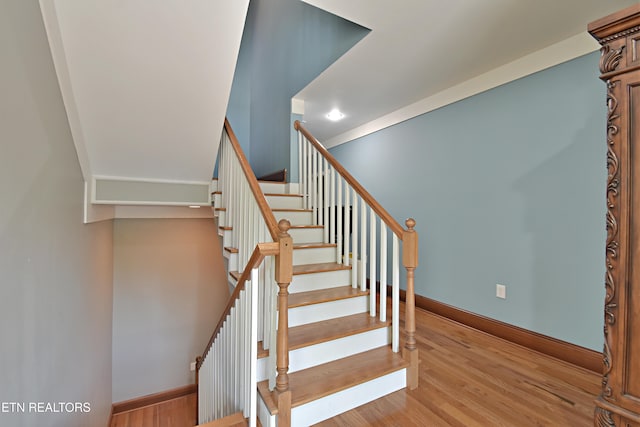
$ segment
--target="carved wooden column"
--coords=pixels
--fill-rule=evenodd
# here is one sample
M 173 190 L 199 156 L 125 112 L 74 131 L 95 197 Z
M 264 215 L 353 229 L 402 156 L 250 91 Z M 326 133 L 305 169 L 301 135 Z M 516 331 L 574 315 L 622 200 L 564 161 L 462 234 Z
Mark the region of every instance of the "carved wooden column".
M 289 365 L 288 326 L 288 287 L 292 281 L 293 267 L 293 241 L 288 232 L 291 226 L 290 221 L 282 219 L 278 224 L 279 230 L 278 240 L 279 246 L 279 253 L 276 258 L 275 277 L 279 288 L 278 299 L 278 320 L 276 346 L 277 357 L 276 362 L 277 375 L 274 395 L 278 408 L 278 427 L 289 427 L 291 420 L 291 392 L 289 388 L 288 371 Z
M 640 4 L 631 7 L 591 23 L 587 29 L 602 46 L 600 65 L 601 79 L 606 82 L 607 124 L 606 140 L 607 148 L 607 160 L 606 267 L 605 281 L 603 373 L 601 396 L 597 399 L 594 420 L 595 426 L 611 426 L 640 427 L 640 79 Z

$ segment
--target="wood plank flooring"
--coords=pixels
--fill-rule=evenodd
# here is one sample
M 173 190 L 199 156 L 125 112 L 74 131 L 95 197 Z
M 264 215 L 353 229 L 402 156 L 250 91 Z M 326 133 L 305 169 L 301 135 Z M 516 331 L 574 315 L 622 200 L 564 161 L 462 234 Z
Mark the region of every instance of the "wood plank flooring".
M 421 361 L 419 387 L 414 391 L 402 390 L 318 424 L 323 427 L 392 426 L 417 426 L 496 427 L 559 426 L 576 427 L 593 425 L 593 402 L 600 389 L 600 376 L 592 372 L 524 348 L 421 310 L 417 309 L 417 338 Z
M 592 426 L 593 402 L 600 389 L 600 375 L 549 357 L 417 309 L 417 338 L 421 361 L 419 387 L 414 391 L 402 390 L 318 424 L 323 427 L 395 426 L 400 427 L 418 426 L 495 427 L 559 426 L 568 427 Z M 195 394 L 154 406 L 115 415 L 111 427 L 156 427 L 191 426 L 195 424 Z
M 196 423 L 196 406 L 197 398 L 195 393 L 190 395 L 174 399 L 154 405 L 147 406 L 142 408 L 113 415 L 111 427 L 179 427 L 194 426 Z

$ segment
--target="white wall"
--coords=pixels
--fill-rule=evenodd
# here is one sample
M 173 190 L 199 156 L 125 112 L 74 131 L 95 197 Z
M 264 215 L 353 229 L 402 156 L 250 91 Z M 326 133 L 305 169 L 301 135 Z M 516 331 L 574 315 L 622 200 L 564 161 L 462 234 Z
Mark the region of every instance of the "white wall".
M 82 225 L 83 199 L 83 180 L 58 85 L 37 0 L 8 0 L 0 3 L 0 347 L 0 402 L 24 404 L 25 412 L 0 412 L 0 426 L 63 426 L 67 427 L 105 426 L 111 409 L 112 255 L 112 221 Z M 29 403 L 49 403 L 68 402 L 89 403 L 90 413 L 29 413 Z
M 229 296 L 215 224 L 212 219 L 115 219 L 114 235 L 113 401 L 118 402 L 194 383 L 194 373 L 189 371 L 189 365 L 203 350 L 210 337 Z

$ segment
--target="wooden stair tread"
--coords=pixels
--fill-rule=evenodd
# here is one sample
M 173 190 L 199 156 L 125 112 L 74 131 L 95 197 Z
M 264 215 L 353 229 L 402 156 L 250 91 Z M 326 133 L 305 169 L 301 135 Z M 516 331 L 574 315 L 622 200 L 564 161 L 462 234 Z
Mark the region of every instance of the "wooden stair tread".
M 228 247 L 224 247 L 224 250 L 229 252 L 232 253 L 237 253 L 239 252 L 238 248 Z
M 313 212 L 312 209 L 306 209 L 286 208 L 271 208 L 272 212 Z
M 289 348 L 292 350 L 333 340 L 389 326 L 390 322 L 382 322 L 376 317 L 372 317 L 367 313 L 360 313 L 358 314 L 326 320 L 294 327 L 289 329 Z
M 195 427 L 232 427 L 247 426 L 248 424 L 241 411 L 231 415 L 221 418 L 215 420 L 204 424 L 199 424 Z
M 330 262 L 328 263 L 306 264 L 293 266 L 293 275 L 299 275 L 316 273 L 323 272 L 335 271 L 344 270 L 350 270 L 352 266 L 346 266 L 342 264 L 334 263 Z
M 354 288 L 349 285 L 347 286 L 343 286 L 318 290 L 294 293 L 289 295 L 289 302 L 288 307 L 291 308 L 315 304 L 368 295 L 370 291 L 362 291 L 358 288 Z
M 231 277 L 237 281 L 240 278 L 241 274 L 240 272 L 236 271 L 230 271 L 229 274 Z
M 264 349 L 263 341 L 259 341 L 258 343 L 257 354 L 258 359 L 265 357 L 267 357 L 269 353 L 269 350 Z
M 302 244 L 294 244 L 293 247 L 294 250 L 298 249 L 302 250 L 305 249 L 326 248 L 336 248 L 338 244 L 332 243 L 304 243 Z
M 407 367 L 408 363 L 398 354 L 392 352 L 389 346 L 379 348 L 306 369 L 289 374 L 289 388 L 292 394 L 292 407 L 296 407 L 388 374 Z M 258 390 L 271 414 L 277 414 L 277 409 L 271 393 L 268 388 L 268 380 L 258 383 Z
M 229 226 L 220 226 L 219 229 L 222 230 L 229 231 L 233 230 L 233 227 Z
M 300 194 L 296 194 L 282 193 L 264 193 L 265 198 L 266 197 L 269 196 L 273 196 L 292 197 L 304 197 Z

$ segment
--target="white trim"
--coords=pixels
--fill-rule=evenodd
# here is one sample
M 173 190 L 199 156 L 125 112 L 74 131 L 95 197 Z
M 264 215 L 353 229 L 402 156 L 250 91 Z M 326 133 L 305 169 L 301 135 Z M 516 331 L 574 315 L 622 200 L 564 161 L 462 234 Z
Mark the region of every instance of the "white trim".
M 428 97 L 324 141 L 325 147 L 330 148 L 356 139 L 450 104 L 526 76 L 587 54 L 597 50 L 600 46 L 590 35 L 584 32 L 530 54 L 433 95 Z
M 130 206 L 155 206 L 178 207 L 183 207 L 196 206 L 207 207 L 211 205 L 203 201 L 189 202 L 175 202 L 153 201 L 138 201 L 104 200 L 99 200 L 91 203 L 98 205 L 107 205 Z
M 210 181 L 200 181 L 178 180 L 173 180 L 150 178 L 129 177 L 119 176 L 93 175 L 93 180 L 118 181 L 123 181 L 144 182 L 155 183 L 178 184 L 203 185 L 210 186 Z
M 58 19 L 54 0 L 40 0 L 40 7 L 51 52 L 57 79 L 59 83 L 60 89 L 68 120 L 72 137 L 76 150 L 82 173 L 85 180 L 89 180 L 91 176 L 91 165 L 74 93 L 69 73 L 67 60 Z M 85 222 L 94 222 L 87 220 L 88 216 L 85 212 Z
M 209 209 L 191 209 L 187 207 L 179 206 L 125 206 L 119 205 L 114 207 L 116 219 L 129 219 L 158 218 L 213 218 L 213 212 Z
M 295 114 L 304 115 L 305 107 L 305 101 L 301 99 L 295 98 L 291 98 L 291 114 Z
M 132 178 L 117 176 L 113 176 L 93 175 L 91 181 L 91 186 L 90 199 L 92 204 L 99 205 L 122 205 L 145 206 L 184 206 L 197 205 L 202 207 L 211 205 L 211 182 L 207 181 L 186 181 L 176 180 Z M 175 184 L 195 186 L 202 186 L 207 188 L 207 200 L 196 200 L 176 202 L 167 201 L 139 200 L 123 200 L 101 199 L 97 198 L 97 181 L 106 182 L 112 181 L 157 184 Z
M 84 196 L 83 217 L 83 221 L 85 224 L 107 220 L 115 218 L 115 207 L 113 206 L 100 205 L 100 206 L 92 204 L 91 200 L 93 196 L 92 187 L 90 182 L 84 181 Z

